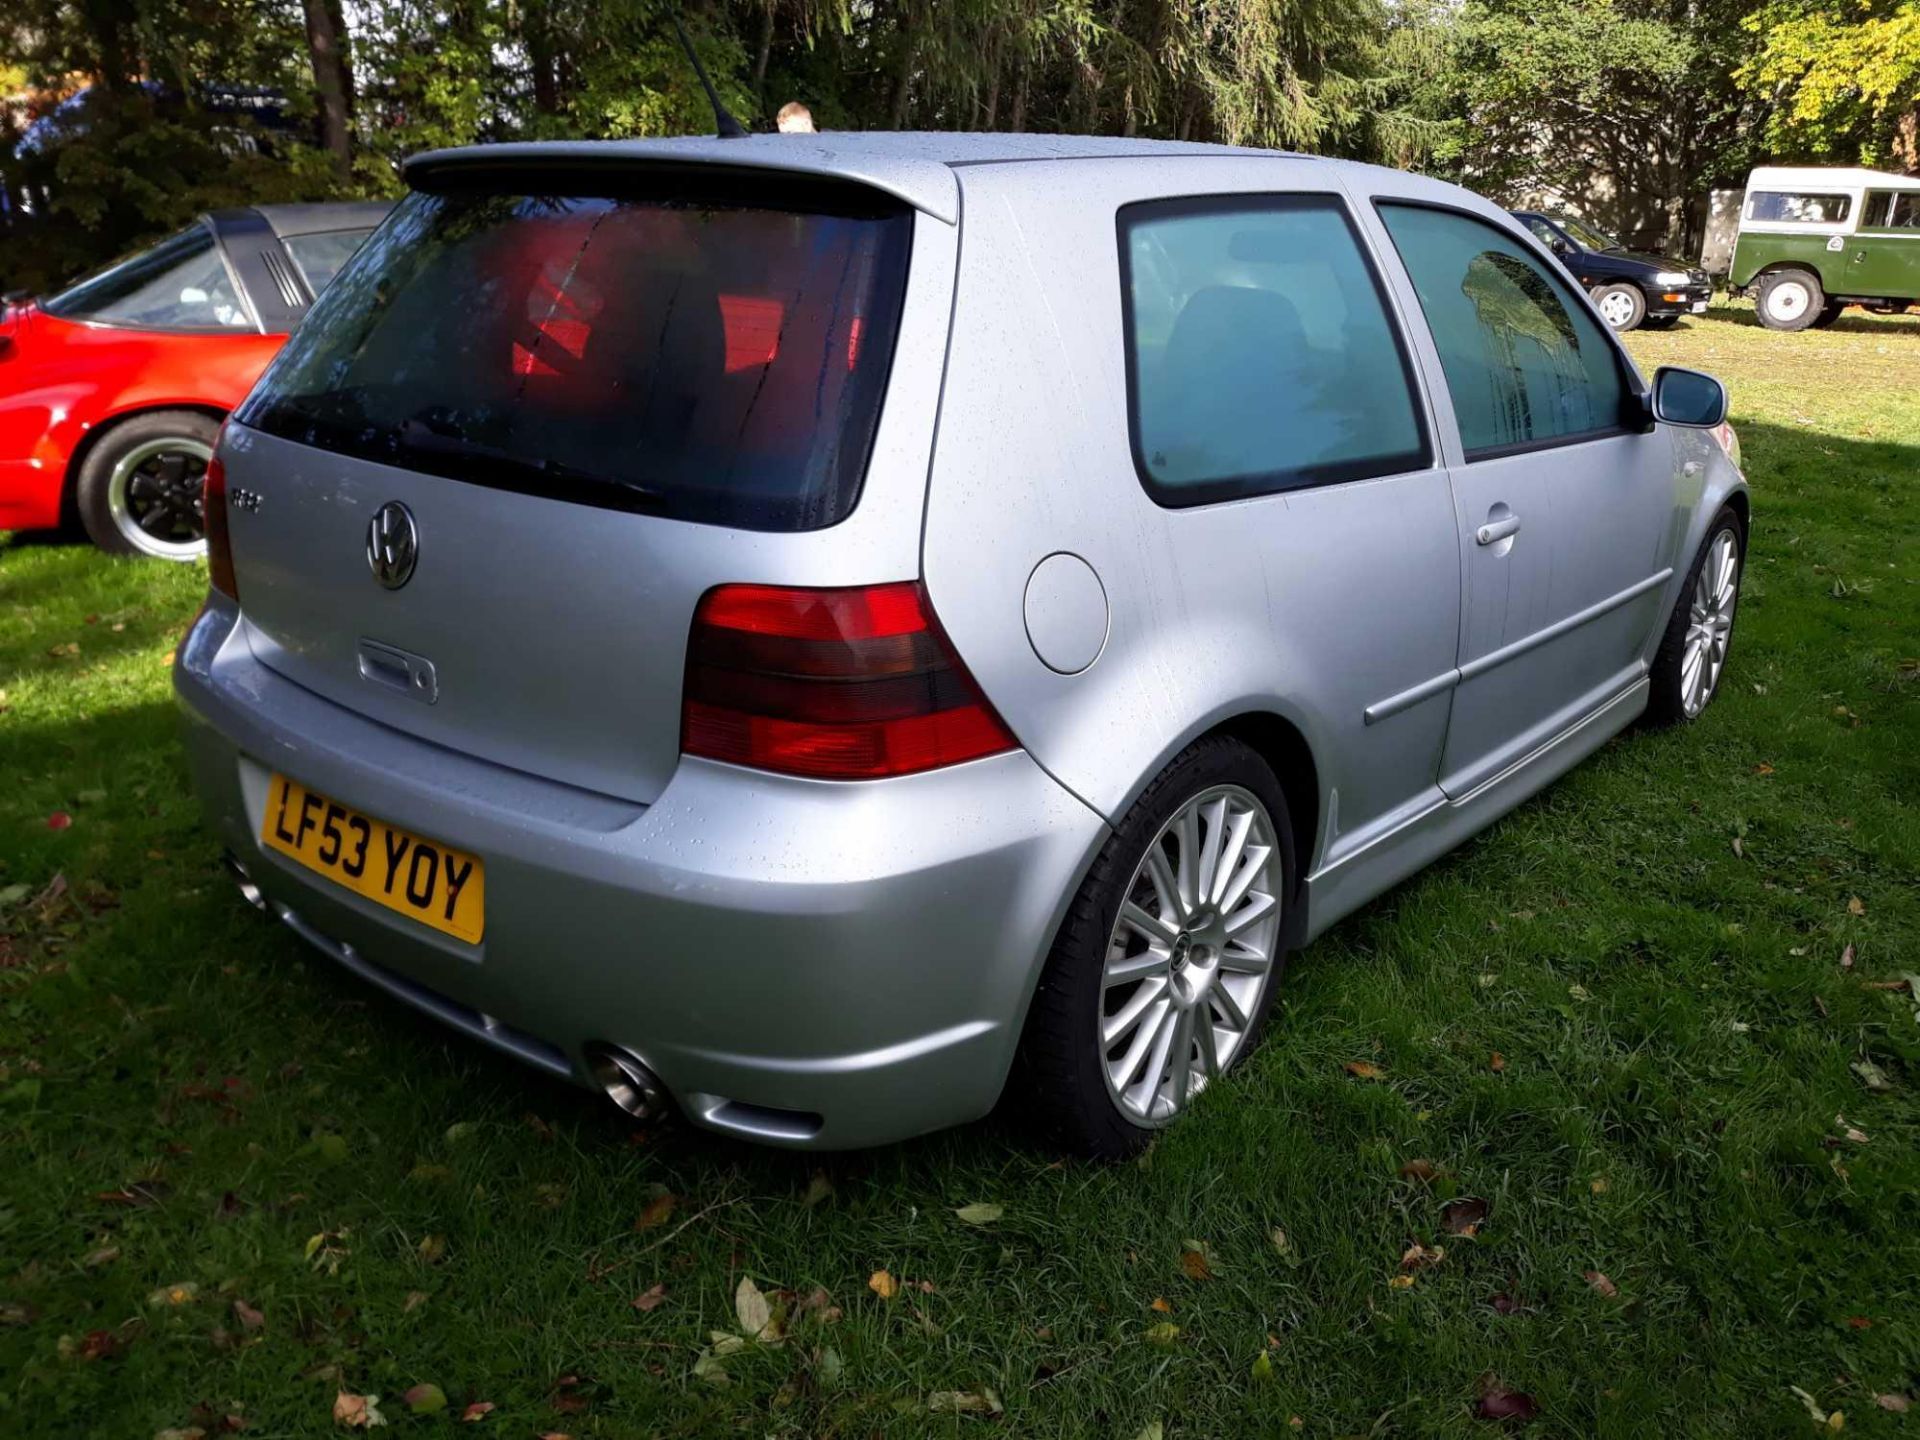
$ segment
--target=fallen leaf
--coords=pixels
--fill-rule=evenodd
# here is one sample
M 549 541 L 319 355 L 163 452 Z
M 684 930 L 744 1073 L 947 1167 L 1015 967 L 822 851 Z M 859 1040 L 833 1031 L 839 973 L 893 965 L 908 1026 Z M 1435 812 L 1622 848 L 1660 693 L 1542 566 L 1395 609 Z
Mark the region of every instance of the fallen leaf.
M 1762 762 L 1753 767 L 1753 773 L 1757 775 L 1764 776 L 1772 775 L 1774 772 L 1774 768 L 1770 763 Z
M 121 1253 L 120 1247 L 113 1245 L 107 1245 L 90 1252 L 82 1261 L 83 1267 L 89 1269 L 97 1269 L 109 1264 L 118 1259 Z
M 1744 858 L 1744 852 L 1742 838 L 1737 835 L 1732 838 L 1731 845 L 1732 852 L 1735 854 L 1736 858 Z
M 1904 1394 L 1894 1393 L 1876 1394 L 1875 1402 L 1878 1407 L 1889 1412 L 1903 1414 L 1908 1412 L 1911 1406 L 1910 1398 Z
M 956 1209 L 954 1213 L 962 1221 L 970 1225 L 981 1226 L 989 1225 L 1000 1219 L 1004 1212 L 1004 1207 L 998 1204 L 988 1203 L 975 1203 Z
M 1391 1276 L 1388 1282 L 1390 1288 L 1399 1289 L 1410 1289 L 1416 1284 L 1416 1277 L 1411 1274 L 1402 1273 Z
M 1867 1316 L 1851 1316 L 1848 1321 L 1849 1327 L 1859 1331 L 1871 1328 L 1873 1321 Z
M 148 1305 L 153 1306 L 177 1307 L 192 1303 L 198 1296 L 198 1283 L 182 1281 L 155 1290 L 148 1296 Z
M 416 1290 L 408 1292 L 403 1303 L 403 1314 L 410 1313 L 426 1302 L 429 1297 L 425 1292 Z
M 1384 1078 L 1385 1072 L 1379 1067 L 1370 1062 L 1362 1061 L 1351 1061 L 1346 1063 L 1344 1067 L 1347 1072 L 1359 1078 L 1370 1080 L 1379 1080 Z
M 1251 1368 L 1251 1377 L 1255 1384 L 1268 1384 L 1274 1380 L 1274 1368 L 1268 1351 L 1263 1349 L 1256 1357 Z
M 1850 942 L 1844 947 L 1839 960 L 1841 970 L 1851 970 L 1854 966 L 1856 955 L 1856 947 Z
M 1590 1182 L 1590 1192 L 1595 1195 L 1600 1195 L 1608 1192 L 1610 1185 L 1606 1177 L 1598 1177 Z
M 1801 1400 L 1813 1421 L 1817 1425 L 1828 1425 L 1829 1416 L 1809 1392 L 1797 1386 L 1789 1385 L 1789 1390 Z
M 429 1264 L 439 1263 L 445 1256 L 447 1245 L 446 1237 L 438 1234 L 427 1234 L 419 1243 L 417 1249 L 419 1256 Z
M 636 1297 L 631 1302 L 633 1309 L 642 1313 L 649 1313 L 663 1304 L 666 1297 L 666 1288 L 663 1283 L 657 1283 Z
M 662 1193 L 650 1201 L 644 1208 L 634 1223 L 634 1229 L 638 1231 L 657 1227 L 665 1223 L 672 1215 L 677 1205 L 677 1197 L 670 1193 Z
M 1492 1052 L 1489 1062 L 1489 1067 L 1492 1071 L 1499 1072 L 1504 1071 L 1507 1063 L 1503 1054 L 1497 1050 Z
M 266 1321 L 262 1312 L 247 1304 L 244 1300 L 236 1298 L 233 1302 L 233 1313 L 243 1329 L 249 1332 L 256 1332 L 264 1328 Z
M 898 1281 L 887 1271 L 883 1269 L 874 1271 L 868 1280 L 868 1288 L 883 1300 L 891 1300 L 898 1292 Z
M 1490 1212 L 1489 1201 L 1475 1197 L 1460 1197 L 1447 1202 L 1441 1209 L 1442 1228 L 1450 1235 L 1468 1238 L 1474 1238 Z
M 710 1349 L 701 1351 L 694 1364 L 692 1371 L 694 1377 L 708 1384 L 719 1386 L 731 1384 L 731 1378 L 715 1353 Z
M 1164 1427 L 1161 1421 L 1156 1420 L 1150 1422 L 1141 1429 L 1134 1438 L 1134 1440 L 1164 1440 Z
M 48 816 L 46 822 L 47 828 L 57 831 L 63 831 L 71 827 L 73 822 L 72 817 L 67 811 L 55 811 Z
M 386 1425 L 387 1421 L 378 1408 L 379 1397 L 375 1395 L 358 1395 L 342 1390 L 337 1393 L 332 1412 L 335 1423 L 341 1427 L 367 1429 Z
M 1180 1262 L 1181 1271 L 1188 1279 L 1199 1281 L 1211 1279 L 1213 1274 L 1210 1251 L 1204 1241 L 1190 1239 L 1183 1241 Z
M 816 1206 L 831 1197 L 835 1192 L 831 1181 L 824 1170 L 815 1170 L 803 1197 L 803 1203 L 810 1208 Z
M 1146 1328 L 1145 1337 L 1148 1342 L 1162 1348 L 1169 1348 L 1174 1344 L 1180 1334 L 1180 1327 L 1168 1321 L 1161 1321 Z
M 735 1315 L 742 1330 L 749 1338 L 757 1340 L 766 1336 L 773 1324 L 771 1306 L 765 1295 L 750 1277 L 743 1276 L 735 1291 Z
M 1404 1252 L 1400 1262 L 1401 1268 L 1408 1271 L 1417 1270 L 1437 1265 L 1444 1259 L 1445 1251 L 1444 1247 L 1438 1246 L 1428 1247 L 1416 1241 Z
M 405 1391 L 402 1398 L 412 1414 L 434 1414 L 446 1408 L 447 1401 L 442 1387 L 430 1382 L 425 1382 L 414 1386 Z
M 1857 917 L 1865 915 L 1865 904 L 1857 895 L 1850 897 L 1847 903 L 1847 909 L 1850 914 Z
M 1411 1179 L 1423 1182 L 1430 1182 L 1438 1172 L 1438 1167 L 1430 1160 L 1422 1158 L 1407 1160 L 1399 1169 L 1399 1176 L 1404 1179 Z
M 927 1404 L 928 1412 L 936 1414 L 1001 1414 L 1004 1407 L 997 1393 L 988 1387 L 976 1392 L 962 1391 L 940 1391 L 929 1394 Z
M 1540 1407 L 1531 1395 L 1521 1392 L 1510 1391 L 1497 1381 L 1484 1383 L 1476 1411 L 1479 1418 L 1498 1421 L 1511 1420 L 1524 1422 L 1536 1418 Z
M 1869 1092 L 1878 1093 L 1890 1091 L 1893 1087 L 1884 1070 L 1871 1060 L 1859 1060 L 1851 1064 L 1850 1068 L 1860 1079 Z
M 1608 1299 L 1618 1298 L 1618 1288 L 1605 1274 L 1596 1270 L 1584 1271 L 1584 1279 L 1595 1292 Z
M 463 1423 L 476 1423 L 481 1421 L 496 1408 L 494 1402 L 482 1401 L 476 1401 L 468 1404 L 463 1410 L 460 1418 Z

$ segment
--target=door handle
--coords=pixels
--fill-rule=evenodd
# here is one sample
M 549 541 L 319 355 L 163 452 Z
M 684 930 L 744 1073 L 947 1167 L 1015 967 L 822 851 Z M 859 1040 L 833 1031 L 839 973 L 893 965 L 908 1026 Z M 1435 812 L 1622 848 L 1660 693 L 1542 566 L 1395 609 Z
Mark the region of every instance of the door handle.
M 1491 545 L 1516 534 L 1521 528 L 1521 520 L 1519 515 L 1510 515 L 1484 524 L 1476 531 L 1476 541 L 1481 546 Z

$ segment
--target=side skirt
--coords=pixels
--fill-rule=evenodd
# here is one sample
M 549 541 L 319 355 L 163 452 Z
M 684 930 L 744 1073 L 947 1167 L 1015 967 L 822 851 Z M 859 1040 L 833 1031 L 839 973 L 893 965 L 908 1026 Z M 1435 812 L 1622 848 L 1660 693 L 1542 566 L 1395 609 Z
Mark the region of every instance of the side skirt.
M 1301 943 L 1312 940 L 1341 919 L 1463 842 L 1567 772 L 1631 723 L 1646 707 L 1651 683 L 1644 677 L 1533 751 L 1457 799 L 1448 799 L 1436 785 L 1429 793 L 1432 802 L 1362 848 L 1341 856 L 1308 877 L 1304 889 L 1305 925 Z

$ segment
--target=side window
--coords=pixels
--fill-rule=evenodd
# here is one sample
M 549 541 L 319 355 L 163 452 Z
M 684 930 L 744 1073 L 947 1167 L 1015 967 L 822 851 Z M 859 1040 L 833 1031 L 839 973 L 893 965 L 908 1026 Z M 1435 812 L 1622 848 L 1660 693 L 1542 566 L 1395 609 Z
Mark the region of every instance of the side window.
M 298 266 L 312 293 L 317 296 L 367 237 L 369 230 L 346 230 L 286 237 L 283 242 Z
M 197 225 L 75 286 L 47 302 L 47 312 L 67 318 L 88 319 L 160 329 L 214 330 L 254 328 L 206 226 Z
M 1497 228 L 1462 213 L 1381 201 L 1378 209 L 1410 276 L 1439 353 L 1467 457 L 1611 432 L 1621 427 L 1628 391 L 1614 348 L 1586 309 L 1572 300 L 1570 291 Z
M 1747 198 L 1745 219 L 1764 222 L 1839 223 L 1847 219 L 1851 209 L 1851 197 L 1847 195 L 1774 192 L 1753 192 Z
M 1413 393 L 1411 368 L 1388 314 L 1382 290 L 1341 202 L 1329 195 L 1213 197 L 1126 205 L 1118 214 L 1131 437 L 1143 484 L 1159 503 L 1178 506 L 1407 471 L 1431 463 L 1427 436 Z
M 1551 250 L 1563 243 L 1562 239 L 1548 222 L 1537 217 L 1528 217 L 1524 223 L 1537 239 Z
M 1869 192 L 1863 213 L 1863 227 L 1920 230 L 1920 191 L 1882 191 Z

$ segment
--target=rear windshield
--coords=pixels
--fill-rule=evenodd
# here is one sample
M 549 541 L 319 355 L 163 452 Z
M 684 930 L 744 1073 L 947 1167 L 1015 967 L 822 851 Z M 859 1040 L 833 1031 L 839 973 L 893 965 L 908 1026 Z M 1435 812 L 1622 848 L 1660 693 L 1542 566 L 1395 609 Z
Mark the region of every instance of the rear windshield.
M 776 181 L 732 192 L 708 182 L 613 189 L 603 181 L 554 193 L 461 190 L 412 194 L 329 285 L 239 414 L 240 423 L 307 445 L 451 478 L 568 501 L 759 530 L 805 530 L 837 523 L 856 502 L 886 382 L 905 279 L 910 216 L 878 196 L 789 205 Z

